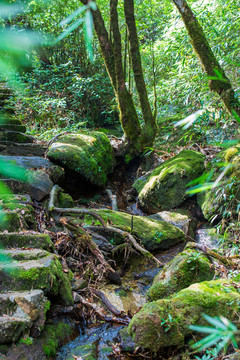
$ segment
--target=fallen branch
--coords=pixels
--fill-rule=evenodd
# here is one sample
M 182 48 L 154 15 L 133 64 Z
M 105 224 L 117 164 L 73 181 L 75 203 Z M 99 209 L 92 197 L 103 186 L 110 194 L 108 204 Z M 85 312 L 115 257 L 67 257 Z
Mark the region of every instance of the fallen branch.
M 109 310 L 110 311 L 116 316 L 121 316 L 122 314 L 122 312 L 113 306 L 109 300 L 104 293 L 99 290 L 93 289 L 91 289 L 91 292 L 95 293 L 93 294 L 100 298 L 105 305 Z
M 93 310 L 100 318 L 102 320 L 109 322 L 120 324 L 128 325 L 130 321 L 127 317 L 127 319 L 123 319 L 109 316 L 105 315 L 102 310 L 99 306 L 93 303 L 91 303 L 86 300 L 80 295 L 79 296 L 80 302 L 85 306 Z
M 186 248 L 189 248 L 198 249 L 202 251 L 207 255 L 215 258 L 224 264 L 228 266 L 235 267 L 237 264 L 233 262 L 233 261 L 228 258 L 217 253 L 211 250 L 207 247 L 204 245 L 203 245 L 196 243 L 191 242 L 187 244 Z

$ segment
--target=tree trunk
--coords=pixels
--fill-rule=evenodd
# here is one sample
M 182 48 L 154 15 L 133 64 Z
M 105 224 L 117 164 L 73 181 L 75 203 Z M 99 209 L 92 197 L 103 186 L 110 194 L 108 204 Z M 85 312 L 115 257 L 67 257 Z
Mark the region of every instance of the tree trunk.
M 131 95 L 126 88 L 122 63 L 121 42 L 121 38 L 118 25 L 117 0 L 110 0 L 111 22 L 111 27 L 113 40 L 113 44 L 110 40 L 110 38 L 105 26 L 101 13 L 97 7 L 97 11 L 92 11 L 94 26 L 100 45 L 103 58 L 107 70 L 118 102 L 120 114 L 120 120 L 125 136 L 125 151 L 135 153 L 135 154 L 140 152 L 140 147 L 139 142 L 142 131 L 136 110 Z M 82 4 L 87 4 L 87 0 L 81 0 Z
M 202 28 L 194 14 L 189 6 L 185 0 L 173 0 L 180 13 L 192 42 L 192 45 L 195 51 L 201 62 L 204 69 L 209 77 L 210 77 L 209 84 L 210 89 L 214 91 L 219 95 L 227 109 L 231 114 L 240 116 L 240 104 L 228 78 L 215 57 L 211 48 L 206 38 Z
M 152 113 L 151 107 L 149 101 L 145 82 L 142 69 L 141 58 L 139 47 L 139 44 L 135 19 L 134 14 L 134 0 L 124 0 L 124 9 L 125 17 L 129 35 L 130 49 L 131 52 L 132 66 L 135 81 L 138 93 L 142 111 L 144 121 L 142 141 L 146 146 L 152 146 L 154 140 L 157 132 L 157 125 L 154 117 Z

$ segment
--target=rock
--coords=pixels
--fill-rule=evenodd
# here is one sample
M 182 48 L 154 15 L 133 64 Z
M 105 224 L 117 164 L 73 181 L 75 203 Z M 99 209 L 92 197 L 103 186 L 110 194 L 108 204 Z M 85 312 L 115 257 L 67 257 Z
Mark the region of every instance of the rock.
M 36 229 L 37 225 L 36 224 L 35 214 L 34 210 L 32 206 L 28 204 L 24 204 L 17 202 L 8 203 L 4 203 L 2 204 L 2 208 L 6 214 L 10 211 L 16 212 L 19 216 L 20 217 L 21 225 L 23 225 L 24 224 L 26 228 Z
M 102 216 L 105 221 L 125 231 L 130 232 L 142 241 L 143 245 L 150 251 L 155 251 L 168 248 L 175 244 L 185 241 L 184 233 L 178 228 L 167 222 L 158 220 L 151 219 L 147 217 L 141 216 L 133 216 L 124 212 L 108 210 L 95 210 L 96 213 Z M 111 233 L 111 239 L 115 239 L 116 242 L 120 242 L 123 240 L 119 236 L 115 237 L 115 235 Z M 90 225 L 94 219 L 89 216 L 85 216 L 86 223 Z M 99 224 L 96 220 L 95 223 Z M 105 233 L 104 236 L 108 236 Z
M 213 317 L 222 315 L 232 321 L 238 321 L 238 313 L 240 297 L 238 290 L 238 286 L 235 287 L 231 281 L 225 279 L 217 280 L 194 284 L 174 295 L 169 299 L 163 299 L 148 303 L 136 314 L 133 317 L 128 328 L 128 332 L 134 339 L 136 346 L 140 346 L 150 350 L 156 352 L 161 348 L 173 346 L 183 346 L 186 337 L 190 336 L 192 332 L 189 328 L 189 324 L 196 325 L 208 325 L 201 314 L 204 313 Z
M 78 134 L 69 134 L 59 137 L 57 141 L 51 145 L 47 154 L 48 158 L 52 161 L 62 166 L 65 170 L 73 173 L 77 176 L 81 176 L 86 180 L 95 185 L 102 186 L 107 182 L 107 175 L 113 171 L 114 164 L 114 160 L 112 148 L 106 135 L 102 133 L 94 131 L 95 132 L 90 132 Z
M 5 315 L 5 316 L 0 317 L 0 344 L 4 344 L 8 343 L 15 342 L 19 339 L 21 335 L 27 328 L 31 327 L 31 320 L 30 318 L 20 317 Z
M 4 124 L 0 123 L 0 131 L 3 130 L 12 131 L 16 132 L 25 133 L 26 131 L 26 127 L 25 125 L 13 124 Z
M 122 328 L 119 333 L 121 342 L 120 346 L 121 346 L 122 351 L 130 353 L 133 353 L 136 347 L 135 343 L 132 339 L 130 335 L 128 334 L 127 329 L 128 328 Z
M 45 294 L 54 297 L 58 297 L 67 305 L 73 305 L 73 298 L 71 288 L 70 279 L 63 272 L 62 267 L 56 255 L 43 252 L 41 257 L 39 259 L 39 252 L 37 252 L 37 259 L 33 260 L 25 260 L 25 256 L 25 250 L 14 249 L 8 250 L 9 258 L 3 262 L 0 263 L 0 292 L 13 291 L 23 291 L 33 289 L 43 289 Z M 22 261 L 10 261 L 15 258 L 22 258 Z M 26 257 L 30 256 L 27 250 Z M 4 250 L 0 253 L 4 256 Z M 70 272 L 68 276 L 72 276 Z
M 33 232 L 13 233 L 0 233 L 0 241 L 1 245 L 5 248 L 38 248 L 43 249 L 48 251 L 52 251 L 54 248 L 54 246 L 50 238 L 47 234 L 41 234 L 31 231 Z
M 7 211 L 9 212 L 0 211 L 0 220 L 1 218 L 0 225 L 0 231 L 7 231 L 12 232 L 19 231 L 23 230 L 22 226 L 21 219 L 17 211 Z
M 74 282 L 72 286 L 72 289 L 76 291 L 81 290 L 87 287 L 87 283 L 85 279 L 76 278 L 75 277 Z
M 29 174 L 28 179 L 29 185 L 29 193 L 32 198 L 38 201 L 40 201 L 50 194 L 51 190 L 52 190 L 53 184 L 48 175 L 43 171 L 39 170 Z
M 187 249 L 180 253 L 171 261 L 166 265 L 164 267 L 154 279 L 153 284 L 148 291 L 148 297 L 150 301 L 165 298 L 174 293 L 179 291 L 184 288 L 186 288 L 192 284 L 195 283 L 213 279 L 215 273 L 214 268 L 211 262 L 208 257 L 201 253 L 195 250 Z
M 168 222 L 173 225 L 179 228 L 183 231 L 185 235 L 188 235 L 189 231 L 189 227 L 191 222 L 191 220 L 190 216 L 186 212 L 179 210 L 175 211 L 165 211 L 159 212 L 149 216 L 150 219 L 152 219 L 164 221 Z
M 43 328 L 45 321 L 46 310 L 49 306 L 49 301 L 45 298 L 42 290 L 33 290 L 28 292 L 9 292 L 5 294 L 0 294 L 0 344 L 4 344 L 14 342 L 18 340 L 22 334 L 39 329 Z
M 183 201 L 187 198 L 186 189 L 187 184 L 201 175 L 204 171 L 204 161 L 205 157 L 200 153 L 192 150 L 183 150 L 177 155 L 166 161 L 144 177 L 137 180 L 132 186 L 139 192 L 139 201 L 142 207 L 149 212 L 156 212 L 169 209 L 174 208 L 182 204 Z
M 215 228 L 200 228 L 196 230 L 195 238 L 196 242 L 206 246 L 211 249 L 212 248 L 218 249 L 220 240 L 220 237 L 218 236 Z
M 74 202 L 72 198 L 69 194 L 65 193 L 62 191 L 60 191 L 58 198 L 58 206 L 62 208 L 70 208 L 74 207 Z
M 0 131 L 0 142 L 9 141 L 16 143 L 33 143 L 34 139 L 33 137 L 25 134 L 13 131 Z
M 3 143 L 1 143 L 0 148 L 0 154 L 2 155 L 17 156 L 40 156 L 44 157 L 45 152 L 47 148 L 35 143 L 26 144 L 22 143 L 21 144 L 13 143 L 10 141 L 4 141 L 4 145 Z

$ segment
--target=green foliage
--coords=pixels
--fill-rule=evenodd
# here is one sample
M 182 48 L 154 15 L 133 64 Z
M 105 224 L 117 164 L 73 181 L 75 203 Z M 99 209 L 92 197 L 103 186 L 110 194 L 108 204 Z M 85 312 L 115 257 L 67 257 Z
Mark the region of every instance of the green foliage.
M 203 333 L 209 334 L 209 335 L 196 343 L 192 347 L 200 351 L 204 350 L 213 346 L 213 345 L 217 345 L 216 350 L 217 355 L 222 349 L 226 352 L 229 342 L 232 342 L 235 348 L 238 348 L 237 341 L 236 343 L 235 335 L 239 333 L 238 329 L 234 324 L 224 317 L 220 315 L 220 318 L 214 317 L 209 316 L 205 314 L 202 315 L 208 323 L 214 326 L 213 327 L 189 325 L 189 329 L 196 331 Z
M 32 345 L 33 343 L 33 338 L 31 337 L 24 337 L 26 338 L 22 338 L 19 340 L 19 344 L 20 343 L 27 345 Z

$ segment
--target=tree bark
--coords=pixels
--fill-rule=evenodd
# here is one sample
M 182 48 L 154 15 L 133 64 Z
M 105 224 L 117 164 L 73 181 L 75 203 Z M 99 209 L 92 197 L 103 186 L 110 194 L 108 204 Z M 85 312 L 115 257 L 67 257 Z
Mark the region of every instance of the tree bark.
M 139 44 L 136 25 L 134 14 L 134 0 L 124 0 L 124 9 L 125 17 L 129 35 L 130 49 L 131 52 L 132 66 L 135 81 L 138 93 L 142 111 L 144 121 L 143 132 L 142 140 L 145 146 L 152 146 L 154 140 L 157 133 L 157 125 L 154 117 L 152 113 L 151 107 L 149 102 L 148 97 L 146 86 L 142 69 L 141 57 L 139 48 Z
M 210 77 L 209 84 L 210 89 L 218 94 L 222 100 L 229 113 L 240 116 L 240 104 L 236 95 L 229 80 L 224 71 L 218 62 L 211 48 L 205 35 L 202 27 L 195 16 L 191 9 L 185 0 L 172 0 L 178 9 L 181 16 L 183 20 L 189 35 L 191 39 L 192 45 L 195 51 L 201 62 L 204 69 L 209 77 Z

